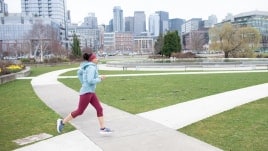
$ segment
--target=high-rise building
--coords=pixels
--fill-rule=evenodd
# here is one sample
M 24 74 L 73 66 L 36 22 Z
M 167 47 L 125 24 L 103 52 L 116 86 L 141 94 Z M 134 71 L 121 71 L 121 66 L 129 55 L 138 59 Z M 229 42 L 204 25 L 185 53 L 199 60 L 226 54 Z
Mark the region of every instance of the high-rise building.
M 89 13 L 87 17 L 84 18 L 84 21 L 81 26 L 85 26 L 91 29 L 97 29 L 98 27 L 97 17 L 95 17 L 95 13 Z
M 116 32 L 124 32 L 124 24 L 123 11 L 120 6 L 115 6 L 113 9 L 113 31 Z
M 149 33 L 154 37 L 155 37 L 159 36 L 160 26 L 160 19 L 159 14 L 154 13 L 156 14 L 151 14 L 149 17 Z
M 22 14 L 27 15 L 37 16 L 48 17 L 50 18 L 65 28 L 66 6 L 65 0 L 21 0 L 21 6 Z
M 146 31 L 146 19 L 144 11 L 135 11 L 134 14 L 134 33 L 135 35 L 139 35 L 144 32 Z
M 113 32 L 113 20 L 112 18 L 109 22 L 109 24 L 105 26 L 105 32 Z
M 0 0 L 0 13 L 7 13 L 8 12 L 7 8 L 8 8 L 7 4 L 3 1 L 5 0 Z
M 217 24 L 217 19 L 216 15 L 211 15 L 210 17 L 209 15 L 207 22 L 205 23 L 205 27 L 209 28 L 215 26 L 213 25 Z
M 175 19 L 170 19 L 169 22 L 169 30 L 172 31 L 178 31 L 179 35 L 181 32 L 181 25 L 185 23 L 185 20 L 184 19 L 174 18 Z
M 160 29 L 159 33 L 162 34 L 164 34 L 168 29 L 169 14 L 168 12 L 162 11 L 156 11 L 157 15 L 158 13 L 160 17 Z
M 193 18 L 187 21 L 181 26 L 182 28 L 182 34 L 190 33 L 191 31 L 195 31 L 200 29 L 200 25 L 202 20 L 201 18 Z
M 129 17 L 125 17 L 125 32 L 129 32 L 133 33 L 134 31 L 134 17 L 130 16 Z

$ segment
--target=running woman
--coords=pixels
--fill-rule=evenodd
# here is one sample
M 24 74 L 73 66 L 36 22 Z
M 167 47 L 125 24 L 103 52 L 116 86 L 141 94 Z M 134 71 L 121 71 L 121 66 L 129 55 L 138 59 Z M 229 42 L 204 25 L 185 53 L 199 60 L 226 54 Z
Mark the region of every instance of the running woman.
M 84 61 L 80 64 L 80 69 L 77 71 L 78 77 L 82 85 L 79 92 L 80 93 L 80 97 L 79 102 L 77 109 L 72 112 L 66 117 L 63 119 L 58 119 L 57 122 L 57 129 L 58 133 L 61 133 L 63 129 L 65 124 L 71 120 L 83 114 L 89 103 L 96 109 L 98 121 L 99 121 L 100 131 L 101 134 L 108 134 L 112 132 L 110 129 L 104 126 L 103 109 L 97 96 L 95 92 L 96 87 L 97 83 L 99 83 L 105 79 L 105 75 L 99 76 L 97 66 L 98 60 L 95 54 L 94 53 L 90 53 L 84 52 L 83 57 Z

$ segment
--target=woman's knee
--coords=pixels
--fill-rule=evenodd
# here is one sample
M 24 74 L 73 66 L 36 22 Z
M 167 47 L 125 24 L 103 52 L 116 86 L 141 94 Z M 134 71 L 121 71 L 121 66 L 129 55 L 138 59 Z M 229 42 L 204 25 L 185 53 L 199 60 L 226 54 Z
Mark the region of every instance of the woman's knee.
M 83 114 L 83 111 L 79 110 L 77 110 L 71 113 L 71 114 L 73 118 L 74 118 Z

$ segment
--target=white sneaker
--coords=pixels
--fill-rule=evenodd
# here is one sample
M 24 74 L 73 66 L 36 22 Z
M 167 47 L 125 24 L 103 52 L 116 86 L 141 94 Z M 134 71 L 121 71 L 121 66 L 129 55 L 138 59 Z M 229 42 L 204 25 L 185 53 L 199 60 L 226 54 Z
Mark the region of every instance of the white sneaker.
M 63 125 L 62 119 L 58 119 L 57 122 L 57 132 L 60 133 L 61 133 L 63 128 L 64 128 L 64 123 Z

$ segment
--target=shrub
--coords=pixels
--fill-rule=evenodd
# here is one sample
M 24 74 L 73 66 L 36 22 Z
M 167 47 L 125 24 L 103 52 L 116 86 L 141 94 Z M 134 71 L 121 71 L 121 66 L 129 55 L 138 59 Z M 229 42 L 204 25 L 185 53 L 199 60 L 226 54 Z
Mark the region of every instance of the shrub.
M 187 53 L 173 53 L 172 56 L 178 58 L 196 58 L 196 55 L 190 52 L 185 52 Z
M 23 63 L 29 63 L 27 64 L 31 63 L 35 63 L 37 61 L 33 58 L 22 58 L 21 61 Z
M 53 58 L 44 59 L 44 63 L 56 63 L 66 62 L 70 61 L 66 58 L 56 57 L 51 57 Z
M 25 66 L 19 63 L 19 64 L 14 63 L 10 61 L 0 61 L 0 75 L 10 74 L 11 73 L 15 73 L 20 71 L 26 68 L 25 67 Z

